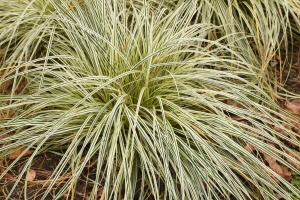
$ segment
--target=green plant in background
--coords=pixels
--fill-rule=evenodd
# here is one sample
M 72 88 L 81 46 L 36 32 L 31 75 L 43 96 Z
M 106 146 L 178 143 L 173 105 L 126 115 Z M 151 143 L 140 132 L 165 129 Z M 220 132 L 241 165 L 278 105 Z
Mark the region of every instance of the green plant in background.
M 27 173 L 36 155 L 49 151 L 65 152 L 60 162 L 45 186 L 46 190 L 41 199 L 45 198 L 61 176 L 71 173 L 71 177 L 58 192 L 55 198 L 58 199 L 69 191 L 73 195 L 80 175 L 89 162 L 96 168 L 96 175 L 91 182 L 94 187 L 88 199 L 95 199 L 99 190 L 103 187 L 105 199 L 215 199 L 229 199 L 233 197 L 240 199 L 276 199 L 276 193 L 287 199 L 300 197 L 300 190 L 273 171 L 257 156 L 245 149 L 246 144 L 252 144 L 257 151 L 266 153 L 288 168 L 297 170 L 284 159 L 288 158 L 299 165 L 298 157 L 293 158 L 286 153 L 292 151 L 282 140 L 299 145 L 296 134 L 284 127 L 293 117 L 277 112 L 282 109 L 274 103 L 274 77 L 270 77 L 268 63 L 280 44 L 278 36 L 281 31 L 287 37 L 286 31 L 290 26 L 288 17 L 298 17 L 300 6 L 296 1 L 177 1 L 150 1 L 52 0 L 14 1 L 3 0 L 0 4 L 1 85 L 10 85 L 11 93 L 2 92 L 0 112 L 6 112 L 6 117 L 0 120 L 1 136 L 6 136 L 0 143 L 0 157 L 4 159 L 19 148 L 25 147 L 33 152 L 27 159 L 14 187 L 22 180 L 22 176 Z M 23 158 L 21 153 L 13 162 L 5 162 L 6 168 L 0 177 L 0 180 Z M 279 126 L 286 134 L 275 131 L 273 126 Z M 26 88 L 16 92 L 24 82 Z
M 294 176 L 294 180 L 291 181 L 292 184 L 298 188 L 300 188 L 300 175 L 297 173 L 293 172 L 292 175 Z
M 296 172 L 294 172 L 292 173 L 293 177 L 293 180 L 291 182 L 292 185 L 299 189 L 300 189 L 300 174 Z M 297 198 L 296 194 L 294 197 L 295 198 Z

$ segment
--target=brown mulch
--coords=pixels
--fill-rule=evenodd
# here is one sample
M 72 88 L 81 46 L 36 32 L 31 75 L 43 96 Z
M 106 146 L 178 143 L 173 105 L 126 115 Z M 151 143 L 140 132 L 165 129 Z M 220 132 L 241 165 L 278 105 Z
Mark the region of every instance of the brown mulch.
M 279 70 L 278 68 L 280 63 L 281 63 L 283 67 L 283 71 L 280 78 L 279 82 L 284 85 L 284 87 L 286 90 L 296 94 L 300 94 L 300 41 L 293 41 L 293 45 L 291 42 L 288 46 L 288 53 L 282 53 L 281 58 L 280 57 L 277 67 L 278 72 Z M 285 49 L 282 49 L 282 52 L 285 52 Z
M 56 167 L 59 163 L 62 157 L 56 154 L 49 152 L 43 154 L 36 156 L 33 163 L 30 168 L 30 169 L 34 171 L 36 175 L 33 181 L 27 183 L 27 195 L 26 193 L 27 200 L 39 200 L 44 194 L 49 184 L 46 180 L 51 176 Z M 93 179 L 96 171 L 95 167 L 86 167 L 81 175 L 76 187 L 76 192 L 74 197 L 79 200 L 88 199 L 89 194 L 92 190 L 92 184 L 89 183 L 88 179 Z M 17 177 L 23 169 L 23 165 L 19 164 L 14 166 L 12 170 L 0 181 L 0 200 L 4 200 L 13 187 Z M 66 173 L 66 174 L 59 178 L 58 184 L 57 182 L 51 191 L 47 196 L 45 200 L 52 200 L 56 195 L 62 187 L 65 182 L 70 179 L 70 173 Z M 12 194 L 9 199 L 12 200 L 25 200 L 24 196 L 24 192 L 25 182 L 21 181 L 14 189 Z M 69 194 L 69 198 L 67 193 L 62 199 L 71 199 L 72 194 Z

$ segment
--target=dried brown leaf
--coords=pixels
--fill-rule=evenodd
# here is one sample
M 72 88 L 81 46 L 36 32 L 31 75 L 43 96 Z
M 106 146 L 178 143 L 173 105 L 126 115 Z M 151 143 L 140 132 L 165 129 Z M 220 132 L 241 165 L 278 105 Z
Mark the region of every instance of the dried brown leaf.
M 239 103 L 234 100 L 230 99 L 227 99 L 226 102 L 226 104 L 236 107 L 243 108 L 245 107 L 243 106 Z
M 0 140 L 7 138 L 9 135 L 5 134 L 1 135 L 0 136 Z
M 104 200 L 105 199 L 104 196 L 104 192 L 103 194 L 104 190 L 102 187 L 101 190 L 100 188 L 97 194 L 97 199 L 100 200 Z
M 298 115 L 300 115 L 300 99 L 295 99 L 291 101 L 285 101 L 285 104 L 284 105 L 287 110 L 293 114 Z
M 300 166 L 297 164 L 292 160 L 288 158 L 287 157 L 287 161 L 294 167 L 298 170 L 300 170 Z M 297 155 L 295 153 L 288 151 L 286 151 L 287 154 L 293 158 L 299 161 L 299 156 L 297 159 Z
M 288 136 L 288 134 L 283 130 L 279 127 L 277 126 L 272 127 L 275 128 L 273 129 L 280 133 L 286 136 Z
M 293 67 L 300 67 L 300 61 L 299 61 L 295 63 L 294 62 Z
M 295 125 L 294 126 L 294 131 L 298 134 L 300 135 L 300 122 L 298 121 L 293 121 L 295 120 L 291 121 L 291 124 Z
M 9 80 L 0 84 L 0 93 L 6 93 L 6 90 L 13 84 L 13 80 Z
M 277 162 L 276 158 L 273 157 L 266 153 L 262 151 L 259 152 L 263 155 L 265 161 L 269 164 L 270 169 L 271 169 L 275 172 L 282 177 L 287 180 L 291 180 L 292 178 L 292 176 L 290 170 L 285 166 L 278 163 Z M 275 153 L 279 156 L 281 155 L 277 152 L 273 151 Z M 276 147 L 272 144 L 268 144 L 271 146 Z
M 21 155 L 26 148 L 23 148 L 19 149 L 12 153 L 8 156 L 8 159 L 12 160 L 16 159 L 19 155 Z M 23 156 L 22 154 L 23 157 L 31 155 L 33 152 L 33 150 L 27 150 L 24 154 Z
M 0 159 L 0 173 L 1 175 L 4 171 L 4 165 L 2 161 Z
M 269 163 L 269 166 L 271 169 L 282 177 L 288 180 L 291 180 L 291 173 L 287 167 L 279 164 L 277 163 L 276 159 L 271 156 L 267 155 L 264 155 L 264 159 Z
M 245 147 L 248 151 L 252 152 L 256 150 L 254 146 L 252 144 L 248 143 L 247 144 Z
M 264 171 L 271 177 L 272 177 L 273 180 L 278 183 L 280 182 L 269 170 L 268 168 L 264 168 Z
M 280 194 L 277 193 L 276 192 L 275 197 L 280 200 L 280 199 L 284 199 L 283 198 Z
M 26 86 L 27 85 L 27 81 L 24 79 L 20 81 L 15 90 L 15 93 L 18 94 L 22 93 L 22 92 Z

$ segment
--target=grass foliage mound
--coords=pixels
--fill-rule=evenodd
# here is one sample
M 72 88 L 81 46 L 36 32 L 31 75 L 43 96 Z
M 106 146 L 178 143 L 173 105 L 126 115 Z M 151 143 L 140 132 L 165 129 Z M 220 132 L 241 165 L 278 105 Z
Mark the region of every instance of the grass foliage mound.
M 19 163 L 23 163 L 14 187 L 20 182 L 25 182 L 25 191 L 30 182 L 24 178 L 36 156 L 46 152 L 55 152 L 63 157 L 49 178 L 43 181 L 44 190 L 39 198 L 44 199 L 58 183 L 61 177 L 69 173 L 69 179 L 62 183 L 56 193 L 55 200 L 68 194 L 71 200 L 80 176 L 88 164 L 96 169 L 94 176 L 89 179 L 93 186 L 88 199 L 95 199 L 102 189 L 104 199 L 231 199 L 275 199 L 279 194 L 286 199 L 299 198 L 300 191 L 265 162 L 262 154 L 269 156 L 291 171 L 299 172 L 294 166 L 300 164 L 298 155 L 286 144 L 300 145 L 297 134 L 285 126 L 293 119 L 276 104 L 278 86 L 274 70 L 269 64 L 273 56 L 279 53 L 279 48 L 299 30 L 300 5 L 298 1 L 286 0 L 207 1 L 203 0 L 185 1 L 60 0 L 1 0 L 0 5 L 0 100 L 0 138 L 0 157 L 5 167 L 0 177 L 0 181 Z M 246 149 L 246 145 L 255 147 L 257 155 Z M 15 159 L 9 159 L 10 154 L 22 150 Z M 275 131 L 274 126 L 282 128 L 281 132 Z M 286 159 L 292 160 L 295 165 L 291 165 Z M 13 194 L 13 188 L 6 198 Z

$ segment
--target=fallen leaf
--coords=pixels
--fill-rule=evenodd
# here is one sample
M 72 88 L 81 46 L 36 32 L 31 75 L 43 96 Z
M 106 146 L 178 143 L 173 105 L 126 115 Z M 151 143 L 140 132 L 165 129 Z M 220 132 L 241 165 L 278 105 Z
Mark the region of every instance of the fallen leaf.
M 15 92 L 17 94 L 23 93 L 22 92 L 27 84 L 27 81 L 24 79 L 20 81 L 16 87 Z
M 277 183 L 281 182 L 270 172 L 268 168 L 263 168 L 266 173 Z
M 239 103 L 236 101 L 231 99 L 227 99 L 226 102 L 226 104 L 236 107 L 243 108 L 245 107 L 243 106 Z
M 300 115 L 300 99 L 295 99 L 291 101 L 285 101 L 285 105 L 284 103 L 285 108 L 293 114 L 298 115 Z
M 299 61 L 295 63 L 294 62 L 293 67 L 300 67 L 300 61 Z
M 100 200 L 104 200 L 104 193 L 103 195 L 104 189 L 102 188 L 100 189 L 99 190 L 97 194 L 97 199 Z
M 277 162 L 276 158 L 260 150 L 258 150 L 259 153 L 263 155 L 264 160 L 269 164 L 269 168 L 272 169 L 272 170 L 283 178 L 289 181 L 292 179 L 292 174 L 289 169 L 289 168 L 285 166 L 278 163 Z M 248 143 L 247 144 L 245 148 L 249 151 L 252 152 L 256 150 L 254 146 L 252 144 Z M 268 169 L 263 169 L 277 182 L 279 182 L 279 180 L 272 175 L 269 171 Z M 281 154 L 275 151 L 272 151 L 279 156 L 281 156 Z M 275 145 L 273 144 L 269 144 L 270 146 L 275 147 Z M 291 164 L 292 166 L 292 163 Z
M 8 88 L 13 84 L 13 80 L 9 80 L 0 84 L 0 93 L 2 93 L 6 94 Z
M 269 167 L 275 172 L 282 177 L 287 180 L 291 180 L 292 176 L 291 178 L 291 173 L 287 167 L 283 165 L 278 164 L 276 160 L 276 159 L 269 155 L 265 154 L 264 157 L 265 160 L 269 163 Z
M 3 178 L 11 181 L 15 181 L 17 180 L 16 177 L 12 176 L 9 172 L 4 173 L 4 172 L 6 168 L 6 166 L 4 165 L 2 160 L 0 160 L 0 173 L 3 177 Z
M 273 67 L 279 64 L 279 61 L 275 59 L 273 59 L 270 61 L 270 65 Z
M 275 128 L 273 129 L 280 133 L 286 136 L 288 136 L 288 134 L 283 130 L 279 127 L 277 126 L 272 127 Z
M 300 135 L 300 121 L 295 119 L 291 119 L 286 113 L 279 111 L 279 113 L 287 117 L 287 118 L 284 119 L 290 124 L 283 124 L 283 127 L 293 131 Z M 291 110 L 292 109 L 297 110 L 298 107 L 300 111 L 300 99 L 295 99 L 297 100 L 291 101 L 295 103 L 293 105 L 291 102 L 287 103 L 289 101 L 286 101 L 285 105 L 286 105 L 290 105 L 287 107 L 285 106 L 286 110 L 287 111 L 295 115 L 297 115 L 296 113 Z M 281 128 L 274 126 L 274 129 L 279 132 L 285 134 L 287 137 L 287 135 Z M 300 117 L 300 115 L 297 116 Z
M 277 193 L 276 192 L 275 197 L 280 200 L 280 199 L 284 199 L 283 198 L 280 194 Z
M 294 126 L 294 131 L 298 134 L 300 135 L 300 122 L 298 121 L 293 121 L 295 120 L 291 121 L 291 122 Z
M 34 180 L 36 176 L 36 172 L 32 169 L 31 168 L 27 175 L 26 180 L 29 181 L 33 181 Z
M 0 160 L 0 174 L 2 174 L 3 173 L 5 169 L 4 168 L 3 162 Z
M 292 177 L 291 173 L 287 167 L 278 163 L 277 162 L 276 158 L 273 157 L 266 153 L 262 151 L 259 152 L 263 155 L 265 161 L 269 164 L 270 169 L 271 169 L 283 178 L 289 181 L 290 179 L 291 181 Z M 276 153 L 279 157 L 280 155 L 280 154 L 274 151 L 272 152 Z M 275 147 L 275 145 L 271 144 L 268 145 Z
M 275 59 L 279 61 L 281 61 L 281 59 L 279 55 L 277 54 L 275 54 Z
M 252 144 L 248 143 L 247 144 L 245 147 L 248 151 L 252 152 L 256 149 L 255 148 Z
M 23 148 L 19 149 L 12 153 L 8 156 L 8 159 L 13 160 L 17 158 L 17 157 L 23 153 L 23 150 L 24 152 L 26 148 Z M 33 150 L 28 150 L 22 155 L 23 157 L 31 155 L 33 152 Z
M 300 170 L 300 166 L 294 162 L 294 161 L 288 158 L 287 157 L 287 161 L 294 167 L 298 170 Z M 286 151 L 287 154 L 293 158 L 297 160 L 297 155 L 296 157 L 295 153 L 288 151 Z M 299 162 L 299 158 L 298 156 L 298 160 Z
M 1 135 L 0 136 L 0 140 L 7 138 L 9 135 L 5 134 Z

